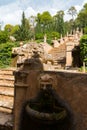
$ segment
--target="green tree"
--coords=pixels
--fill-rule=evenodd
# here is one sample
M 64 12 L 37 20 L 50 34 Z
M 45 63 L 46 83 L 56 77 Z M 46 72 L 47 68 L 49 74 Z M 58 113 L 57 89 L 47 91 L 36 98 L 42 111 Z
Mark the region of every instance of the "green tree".
M 16 47 L 20 44 L 16 42 L 15 43 L 7 42 L 5 44 L 1 43 L 3 44 L 0 44 L 0 68 L 5 68 L 9 66 L 11 66 L 11 62 L 12 50 L 13 47 Z
M 75 7 L 73 6 L 71 6 L 68 11 L 68 14 L 71 15 L 71 16 L 74 21 L 74 17 L 77 15 L 77 11 Z
M 70 19 L 71 23 L 71 29 L 74 30 L 76 26 L 75 24 L 75 20 L 74 19 L 77 14 L 77 11 L 75 7 L 73 6 L 71 6 L 68 11 L 67 13 L 70 15 L 71 15 L 72 18 Z
M 87 2 L 83 7 L 83 8 L 79 13 L 77 17 L 77 21 L 80 28 L 85 28 L 87 25 Z
M 0 43 L 5 43 L 9 40 L 9 36 L 7 32 L 5 31 L 0 31 Z
M 35 41 L 35 32 L 36 20 L 36 16 L 33 16 L 33 15 L 29 17 L 29 20 L 31 32 L 32 37 Z
M 37 33 L 38 31 L 45 34 L 49 29 L 49 26 L 52 21 L 52 17 L 50 13 L 47 11 L 43 12 L 42 14 L 38 13 L 37 15 L 36 22 L 37 20 L 36 28 L 35 29 Z
M 16 25 L 14 26 L 10 24 L 6 24 L 4 28 L 4 29 L 8 34 L 10 37 L 11 35 L 15 37 L 16 33 L 19 29 L 19 25 Z
M 47 11 L 46 11 L 42 13 L 41 18 L 41 24 L 47 25 L 48 24 L 51 22 L 52 18 L 51 14 Z
M 84 28 L 84 34 L 87 34 L 87 26 L 85 27 Z
M 80 40 L 80 50 L 81 58 L 84 63 L 84 60 L 87 64 L 87 34 L 85 35 L 83 35 Z
M 72 29 L 72 20 L 68 21 L 65 21 L 64 26 L 65 34 L 70 33 Z
M 19 40 L 26 41 L 24 40 L 29 40 L 30 36 L 30 27 L 28 19 L 25 18 L 25 13 L 23 11 L 22 15 L 21 26 L 20 24 L 19 29 L 16 33 L 16 39 Z
M 17 25 L 13 26 L 13 27 L 10 34 L 13 35 L 19 30 L 19 25 Z
M 55 25 L 54 29 L 55 27 L 55 31 L 59 32 L 59 33 L 64 35 L 64 12 L 65 11 L 62 10 L 58 11 L 56 15 L 54 17 L 54 27 Z
M 8 32 L 10 34 L 13 28 L 13 25 L 9 24 L 6 24 L 4 28 L 4 30 Z

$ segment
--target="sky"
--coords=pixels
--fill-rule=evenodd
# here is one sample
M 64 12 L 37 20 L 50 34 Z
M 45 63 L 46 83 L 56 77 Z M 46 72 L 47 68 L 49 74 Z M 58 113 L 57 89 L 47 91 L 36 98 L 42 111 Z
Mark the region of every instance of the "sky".
M 41 13 L 45 11 L 49 11 L 51 15 L 54 15 L 58 12 L 56 11 L 63 10 L 65 13 L 64 19 L 67 20 L 71 19 L 70 18 L 70 15 L 67 14 L 68 9 L 72 6 L 76 6 L 74 7 L 76 8 L 78 12 L 82 9 L 84 4 L 87 3 L 87 0 L 0 0 L 0 24 L 2 28 L 7 24 L 9 24 L 14 25 L 19 24 L 21 23 L 22 13 L 24 10 L 26 18 L 28 18 L 32 15 L 36 16 L 38 14 L 36 13 Z

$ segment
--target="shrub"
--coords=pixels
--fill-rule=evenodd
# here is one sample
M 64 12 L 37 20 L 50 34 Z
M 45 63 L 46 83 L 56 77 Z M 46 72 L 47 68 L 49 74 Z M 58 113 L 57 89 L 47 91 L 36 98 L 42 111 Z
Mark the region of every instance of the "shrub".
M 8 33 L 5 31 L 0 31 L 0 43 L 6 43 L 9 39 Z
M 18 43 L 17 42 L 13 43 L 12 43 L 6 42 L 8 43 L 2 44 L 4 43 L 0 44 L 0 68 L 5 68 L 9 66 L 10 66 L 11 62 L 11 58 L 12 50 L 13 47 L 18 46 Z
M 82 36 L 80 40 L 80 53 L 82 61 L 87 62 L 87 34 L 86 34 Z
M 35 39 L 37 40 L 40 39 L 38 40 L 43 39 L 44 39 L 44 34 L 42 33 L 38 33 L 35 35 Z

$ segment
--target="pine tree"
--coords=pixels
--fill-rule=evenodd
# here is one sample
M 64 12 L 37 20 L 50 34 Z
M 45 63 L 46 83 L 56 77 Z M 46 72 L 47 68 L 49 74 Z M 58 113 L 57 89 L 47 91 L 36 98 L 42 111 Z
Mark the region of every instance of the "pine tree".
M 17 39 L 22 41 L 29 40 L 30 36 L 30 27 L 29 22 L 25 17 L 25 13 L 23 11 L 22 15 L 21 26 L 20 24 L 19 29 L 17 33 Z

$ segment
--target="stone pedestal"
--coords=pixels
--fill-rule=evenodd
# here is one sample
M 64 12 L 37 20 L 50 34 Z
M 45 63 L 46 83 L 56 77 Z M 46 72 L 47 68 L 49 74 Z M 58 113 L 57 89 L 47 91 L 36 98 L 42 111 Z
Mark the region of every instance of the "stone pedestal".
M 74 48 L 73 43 L 74 42 L 68 42 L 66 45 L 66 67 L 65 65 L 66 69 L 67 69 L 72 66 L 72 49 Z

